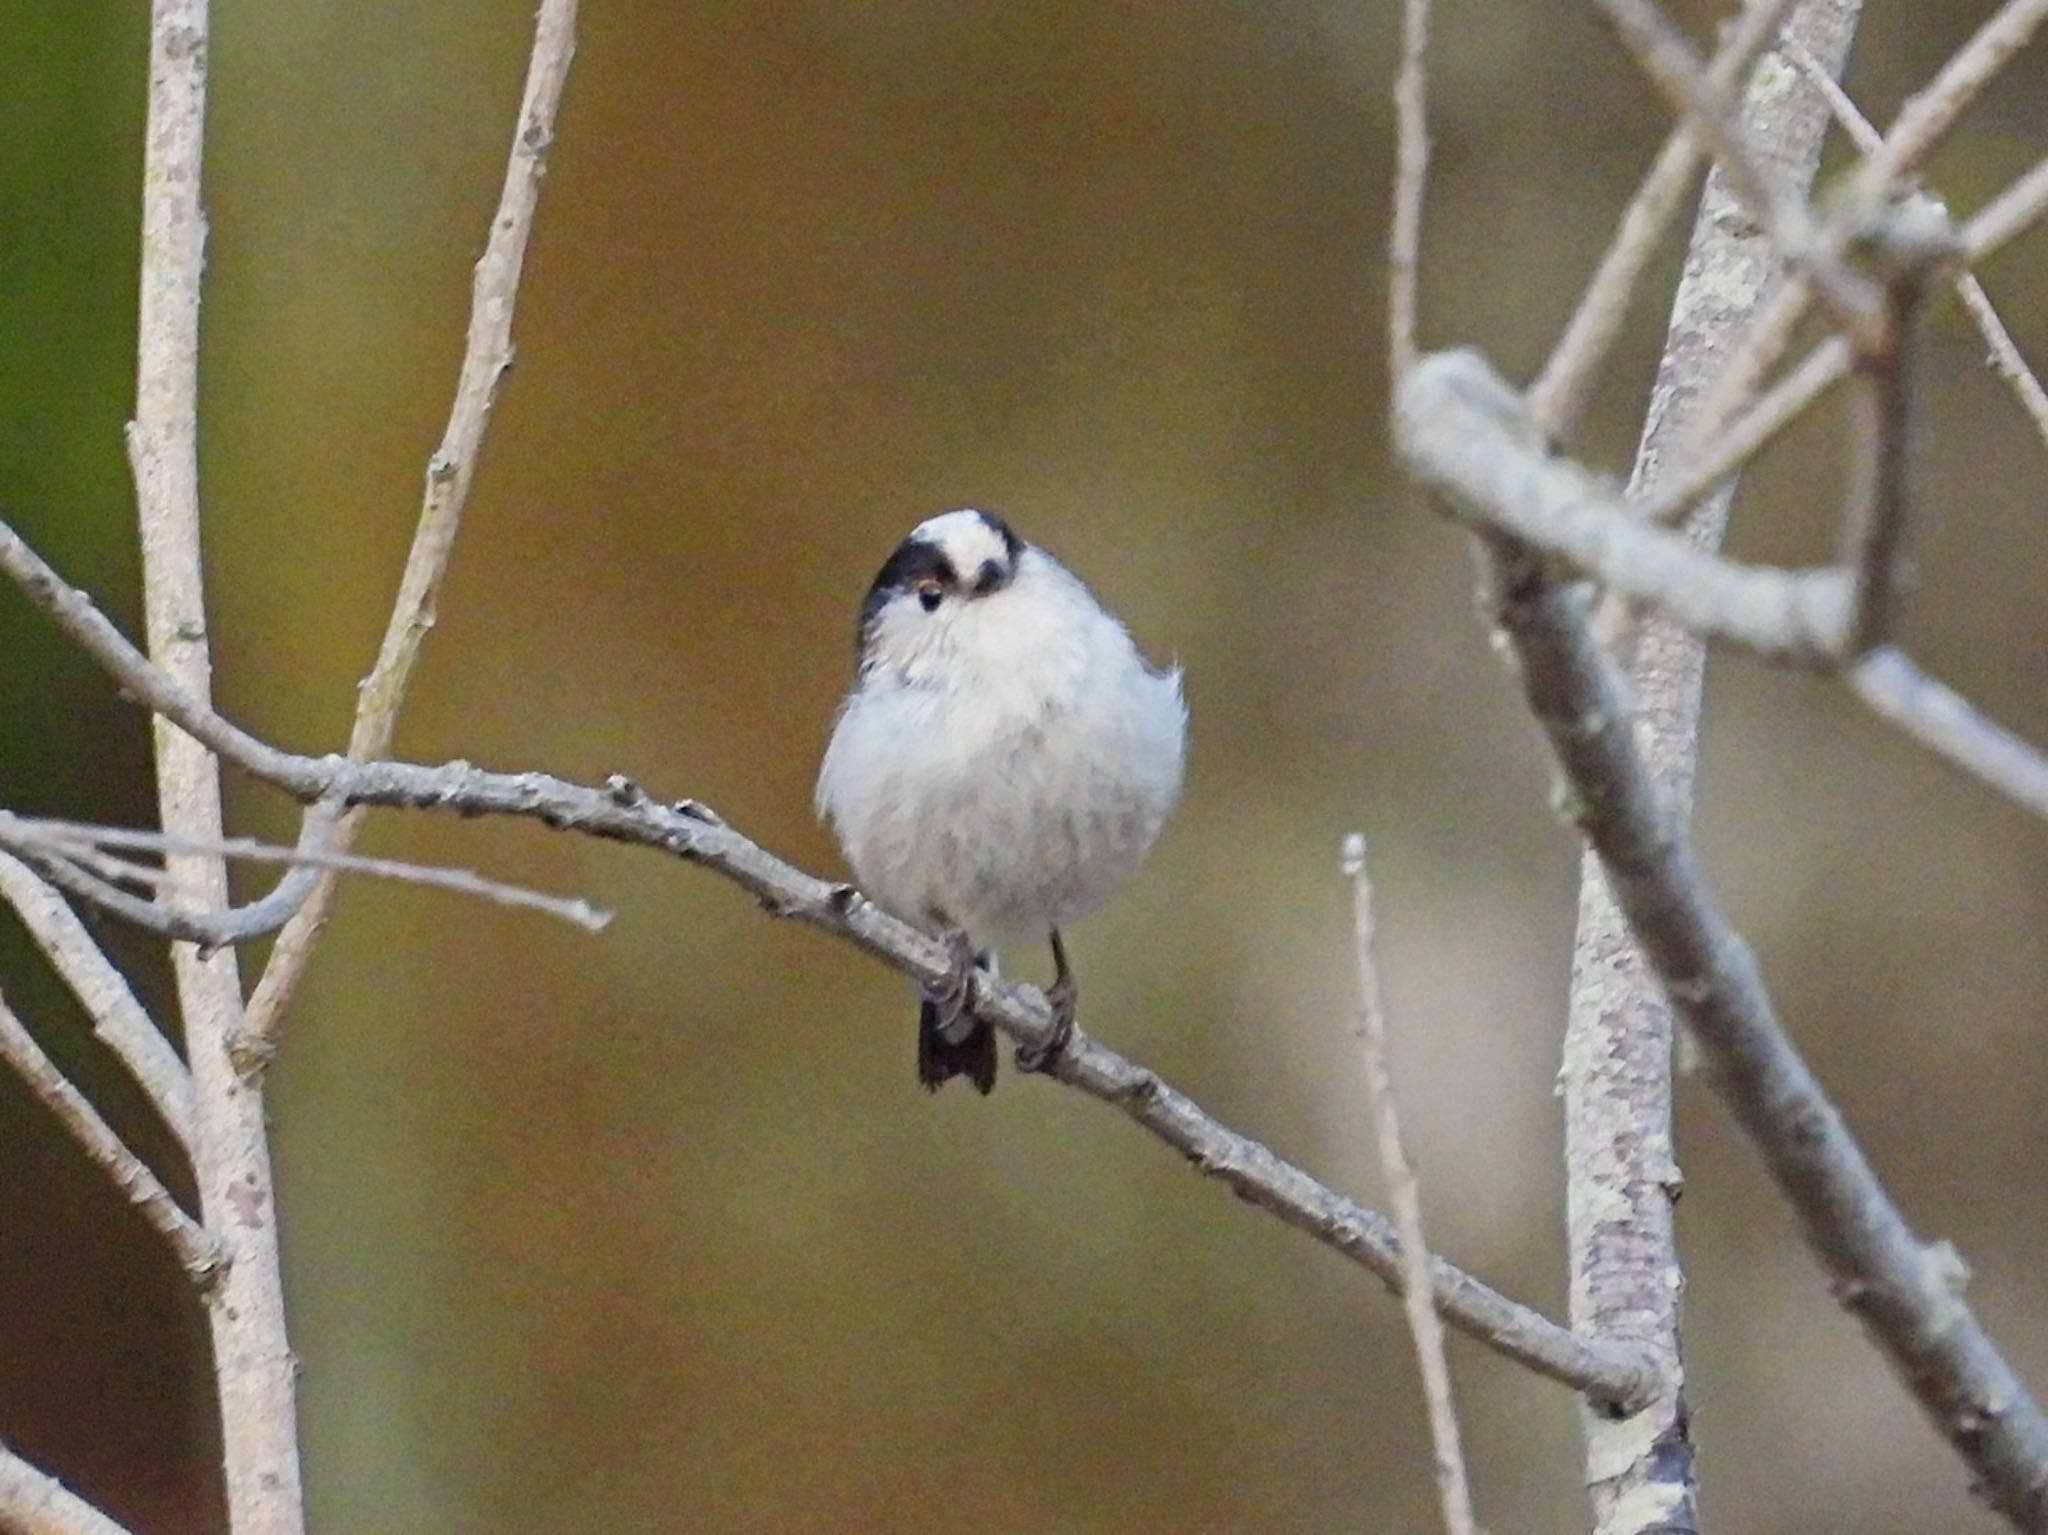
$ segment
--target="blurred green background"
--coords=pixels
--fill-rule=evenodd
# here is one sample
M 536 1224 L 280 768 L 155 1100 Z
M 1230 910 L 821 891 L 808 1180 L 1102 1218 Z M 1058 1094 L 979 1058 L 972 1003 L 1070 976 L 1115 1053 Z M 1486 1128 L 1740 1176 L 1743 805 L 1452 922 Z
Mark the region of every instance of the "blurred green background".
M 692 794 L 808 867 L 839 866 L 808 802 L 868 576 L 908 526 L 940 508 L 990 505 L 1075 566 L 1189 682 L 1194 750 L 1185 806 L 1141 879 L 1073 937 L 1092 1029 L 1335 1184 L 1379 1201 L 1353 1056 L 1341 833 L 1373 840 L 1405 1108 L 1438 1246 L 1523 1299 L 1562 1308 L 1560 1129 L 1551 1093 L 1573 908 L 1574 844 L 1546 809 L 1548 767 L 1472 612 L 1466 553 L 1388 470 L 1380 329 L 1394 6 L 1369 2 L 588 4 L 499 412 L 400 750 Z M 586 895 L 620 914 L 602 937 L 407 887 L 352 886 L 291 1028 L 272 1099 L 311 1513 L 322 1532 L 1419 1531 L 1434 1526 L 1420 1407 L 1397 1308 L 1359 1271 L 1226 1196 L 1101 1105 L 1009 1074 L 992 1100 L 915 1088 L 908 985 L 680 864 L 513 824 L 381 821 L 369 846 Z M 219 698 L 243 724 L 296 749 L 336 748 L 382 627 L 462 348 L 469 272 L 496 197 L 531 30 L 526 3 L 219 0 L 213 54 L 202 456 Z M 1713 671 L 1701 814 L 1704 854 L 1803 1042 L 1916 1221 L 1969 1254 L 1983 1315 L 2037 1388 L 2047 1386 L 2048 833 L 1874 725 L 1827 685 L 1730 658 Z M 146 7 L 133 0 L 7 0 L 0 58 L 0 506 L 34 544 L 138 628 L 132 507 L 119 430 L 129 408 Z M 1989 1530 L 1956 1465 L 1832 1302 L 1747 1151 L 1698 1084 L 1683 1090 L 1688 1339 L 1707 1519 L 1742 1532 Z M 0 1436 L 150 1535 L 215 1528 L 217 1453 L 199 1326 L 167 1261 L 21 1088 L 0 1078 Z M 1440 10 L 1426 339 L 1479 342 L 1521 377 L 1541 359 L 1663 125 L 1650 95 L 1577 0 L 1453 0 Z M 2048 538 L 2039 447 L 1948 305 L 1938 312 L 1916 646 L 2016 728 L 2048 740 Z M 0 592 L 0 804 L 132 823 L 150 816 L 144 723 L 18 601 Z M 1584 1526 L 1570 1396 L 1458 1341 L 1453 1358 L 1484 1518 L 1526 1535 Z M 1828 549 L 1840 444 L 1821 420 L 1772 457 L 1738 513 L 1745 554 L 1812 559 Z M 1941 190 L 1970 209 L 2048 144 L 2038 49 L 1936 164 Z M 160 1167 L 170 1152 L 12 926 L 1 927 L 0 987 Z M 1880 121 L 1991 5 L 1873 3 L 1850 82 Z M 2037 362 L 2048 362 L 2048 249 L 2038 235 L 1984 274 Z M 1663 318 L 1650 299 L 1589 440 L 1621 469 Z M 288 809 L 236 783 L 239 827 L 285 835 Z M 149 947 L 108 935 L 152 998 L 167 991 Z

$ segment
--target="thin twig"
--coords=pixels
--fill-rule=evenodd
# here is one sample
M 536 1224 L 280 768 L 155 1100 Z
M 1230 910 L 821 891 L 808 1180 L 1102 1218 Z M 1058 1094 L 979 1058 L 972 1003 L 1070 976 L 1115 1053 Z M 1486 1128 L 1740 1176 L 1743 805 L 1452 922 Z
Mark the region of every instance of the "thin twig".
M 1834 384 L 1847 376 L 1853 354 L 1845 339 L 1835 335 L 1820 343 L 1706 446 L 1686 458 L 1655 492 L 1636 507 L 1636 515 L 1645 522 L 1666 522 L 1681 516 L 1800 417 Z M 1776 305 L 1759 323 L 1759 329 L 1782 316 Z M 1719 413 L 1711 400 L 1704 415 Z M 1781 293 L 1792 293 L 1790 284 Z
M 1865 186 L 1872 195 L 1882 195 L 1923 163 L 1944 137 L 2048 17 L 2048 0 L 2008 0 L 1940 70 L 1930 84 L 1910 98 L 1888 131 L 1882 149 L 1871 158 L 1863 173 Z
M 291 869 L 270 894 L 244 906 L 209 910 L 175 899 L 160 901 L 135 895 L 119 887 L 121 881 L 176 887 L 178 875 L 114 859 L 79 839 L 60 836 L 33 822 L 0 810 L 0 848 L 30 862 L 42 877 L 75 899 L 86 902 L 143 931 L 168 940 L 195 945 L 206 952 L 248 942 L 277 930 L 303 901 L 316 874 L 311 867 Z M 210 856 L 190 849 L 225 845 L 180 838 L 167 840 L 182 850 L 173 856 L 186 859 Z M 305 822 L 308 833 L 318 830 L 322 822 L 310 814 Z
M 2044 158 L 1973 215 L 1961 231 L 1961 242 L 1966 263 L 1975 266 L 2048 215 L 2048 156 Z
M 415 661 L 436 619 L 436 603 L 464 511 L 498 388 L 514 356 L 511 332 L 517 293 L 573 48 L 577 0 L 545 0 L 540 7 L 519 115 L 500 198 L 485 249 L 475 268 L 467 342 L 451 411 L 440 445 L 429 462 L 423 503 L 401 583 L 376 662 L 361 687 L 347 755 L 366 760 L 387 754 Z M 273 1054 L 276 1034 L 302 979 L 330 914 L 337 887 L 333 877 L 322 877 L 279 936 L 249 1002 L 242 1034 L 233 1044 L 238 1059 L 256 1065 Z M 333 851 L 343 855 L 352 846 L 361 818 L 346 815 L 334 831 Z
M 1345 839 L 1341 865 L 1353 888 L 1355 941 L 1361 1000 L 1354 1033 L 1360 1045 L 1379 1155 L 1400 1240 L 1404 1308 L 1422 1379 L 1432 1439 L 1435 1479 L 1447 1535 L 1476 1535 L 1477 1530 L 1445 1352 L 1443 1329 L 1429 1293 L 1430 1260 L 1425 1238 L 1418 1180 L 1404 1147 L 1388 1060 L 1386 1012 L 1376 958 L 1373 908 L 1365 839 L 1356 833 Z
M 9 1535 L 130 1535 L 129 1530 L 0 1443 L 0 1530 Z
M 1427 184 L 1429 150 L 1426 107 L 1426 66 L 1430 0 L 1404 0 L 1401 63 L 1394 90 L 1397 125 L 1397 152 L 1389 258 L 1389 361 L 1392 385 L 1397 390 L 1418 358 L 1418 282 L 1423 205 Z
M 1687 114 L 1715 159 L 1768 232 L 1781 257 L 1806 272 L 1836 323 L 1853 338 L 1866 338 L 1883 317 L 1878 295 L 1867 281 L 1841 261 L 1838 250 L 1803 198 L 1790 194 L 1771 173 L 1728 108 L 1728 93 L 1714 85 L 1689 45 L 1651 0 L 1594 0 L 1647 75 L 1674 108 Z
M 1875 154 L 1883 145 L 1883 137 L 1858 109 L 1834 75 L 1805 46 L 1788 39 L 1780 42 L 1777 51 L 1796 68 L 1827 105 L 1833 119 L 1845 132 L 1860 154 L 1867 158 Z
M 2044 390 L 1978 279 L 1966 270 L 1955 279 L 1955 291 L 1965 311 L 1988 347 L 1987 364 L 2012 390 L 2044 443 L 2048 446 L 2048 390 Z M 1834 118 L 1862 154 L 1873 157 L 1883 148 L 1884 140 L 1850 97 L 1808 50 L 1789 44 L 1780 50 L 1826 98 Z
M 1623 214 L 1617 230 L 1555 349 L 1529 391 L 1529 416 L 1536 429 L 1555 442 L 1567 438 L 1583 412 L 1620 329 L 1639 280 L 1682 203 L 1683 195 L 1705 157 L 1705 148 L 1689 120 L 1682 120 L 1671 132 Z M 1796 0 L 1750 0 L 1708 69 L 1708 80 L 1717 91 L 1730 92 L 1775 33 Z
M 1865 705 L 1921 743 L 2036 815 L 2048 820 L 2048 756 L 1985 717 L 1968 700 L 1925 673 L 1897 648 L 1885 647 L 1865 656 L 1847 675 L 1850 684 Z
M 2048 446 L 2048 394 L 2008 330 L 1977 277 L 1965 272 L 1955 283 L 1957 296 L 1988 347 L 1986 362 L 1994 374 L 2006 382 L 2028 416 L 2044 446 Z
M 1566 774 L 1575 818 L 1597 855 L 1631 930 L 1669 999 L 1693 1030 L 1716 1091 L 1758 1150 L 1842 1303 L 1857 1316 L 1905 1385 L 1972 1472 L 1983 1495 L 2021 1530 L 2048 1529 L 2048 1422 L 1961 1297 L 1952 1251 L 1917 1238 L 1785 1031 L 1753 957 L 1709 895 L 1685 825 L 1670 812 L 1635 746 L 1632 717 L 1619 678 L 1585 626 L 1583 593 L 1549 581 L 1538 561 L 1521 555 L 1499 563 L 1492 601 L 1495 615 L 1514 642 L 1524 694 Z
M 858 896 L 850 887 L 817 879 L 766 852 L 694 802 L 658 805 L 623 778 L 593 789 L 539 773 L 494 774 L 460 761 L 436 767 L 389 761 L 358 763 L 339 755 L 300 757 L 261 742 L 195 700 L 148 662 L 91 604 L 0 523 L 0 566 L 116 680 L 125 695 L 173 720 L 241 769 L 307 804 L 333 798 L 351 804 L 525 817 L 559 829 L 659 850 L 712 870 L 753 894 L 769 911 L 826 931 L 922 982 L 935 983 L 951 970 L 942 946 Z M 1385 1218 L 1334 1193 L 1260 1144 L 1227 1128 L 1147 1070 L 1077 1032 L 1071 1046 L 1051 1063 L 1050 1075 L 1125 1112 L 1245 1198 L 1359 1263 L 1399 1291 L 1398 1240 Z M 1493 1348 L 1610 1406 L 1632 1405 L 1647 1387 L 1640 1361 L 1626 1348 L 1594 1348 L 1438 1258 L 1431 1264 L 1439 1307 L 1449 1322 Z M 1051 1011 L 1035 989 L 994 983 L 975 988 L 976 1013 L 1029 1047 L 1043 1047 L 1054 1035 Z
M 202 1288 L 210 1287 L 220 1271 L 224 1255 L 214 1236 L 184 1212 L 153 1172 L 130 1151 L 88 1101 L 57 1069 L 5 1002 L 0 997 L 0 1057 L 27 1084 L 114 1185 L 166 1241 L 191 1279 Z
M 71 990 L 92 1023 L 95 1034 L 123 1065 L 163 1120 L 189 1152 L 192 1133 L 192 1084 L 184 1064 L 114 965 L 70 907 L 32 868 L 13 857 L 0 853 L 0 897 L 8 902 L 33 940 Z
M 485 877 L 466 869 L 431 866 L 405 861 L 341 854 L 305 842 L 293 849 L 246 838 L 231 837 L 212 844 L 200 844 L 150 831 L 40 818 L 23 818 L 0 810 L 0 845 L 36 849 L 68 859 L 83 851 L 111 848 L 139 849 L 170 855 L 220 855 L 230 859 L 376 877 L 464 894 L 511 908 L 538 911 L 592 932 L 602 931 L 612 916 L 579 899 L 563 899 Z M 178 917 L 190 930 L 167 935 L 207 943 L 244 942 L 257 935 L 246 920 L 232 924 L 194 915 L 163 912 L 166 917 Z M 260 902 L 227 915 L 239 918 L 265 904 Z M 284 918 L 276 916 L 263 931 L 273 930 Z
M 1646 520 L 1667 520 L 1682 513 L 1816 401 L 1827 389 L 1847 375 L 1855 356 L 1847 339 L 1832 335 L 1816 347 L 1717 439 L 1691 457 L 1637 513 Z M 2048 158 L 2043 159 L 1972 216 L 1962 227 L 1958 239 L 1963 264 L 1976 266 L 2048 214 Z M 1788 336 L 1803 316 L 1802 292 L 1789 282 L 1767 321 L 1776 330 Z M 1703 415 L 1702 428 L 1712 431 L 1722 413 L 1711 407 Z M 1730 408 L 1742 399 L 1740 391 L 1725 391 Z
M 1766 380 L 1790 350 L 1812 305 L 1813 287 L 1802 272 L 1788 270 L 1770 297 L 1757 308 L 1740 334 L 1730 356 L 1707 387 L 1687 431 L 1681 467 L 1702 458 L 1702 448 L 1733 437 L 1732 427 L 1763 391 Z M 1670 519 L 1691 508 L 1720 483 L 1719 476 L 1675 510 L 1655 514 L 1646 506 L 1638 514 L 1651 520 Z M 1848 341 L 1837 336 L 1833 340 L 1847 351 Z M 1668 497 L 1660 490 L 1657 503 L 1661 506 Z M 1774 423 L 1773 431 L 1782 429 L 1782 423 Z M 1677 478 L 1660 474 L 1659 480 Z

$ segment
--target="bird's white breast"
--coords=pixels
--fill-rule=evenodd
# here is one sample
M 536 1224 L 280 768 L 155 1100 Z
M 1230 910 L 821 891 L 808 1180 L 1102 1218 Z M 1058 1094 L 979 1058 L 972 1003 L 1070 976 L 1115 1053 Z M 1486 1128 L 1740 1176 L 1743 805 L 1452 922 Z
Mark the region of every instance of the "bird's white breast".
M 931 929 L 948 917 L 984 943 L 1011 933 L 1041 934 L 1101 902 L 1129 877 L 1159 832 L 1180 791 L 1186 718 L 1178 674 L 1151 672 L 1126 632 L 1064 568 L 1036 549 L 1028 551 L 1011 588 L 961 604 L 888 663 L 870 665 L 842 712 L 821 772 L 817 794 L 865 891 L 900 916 Z

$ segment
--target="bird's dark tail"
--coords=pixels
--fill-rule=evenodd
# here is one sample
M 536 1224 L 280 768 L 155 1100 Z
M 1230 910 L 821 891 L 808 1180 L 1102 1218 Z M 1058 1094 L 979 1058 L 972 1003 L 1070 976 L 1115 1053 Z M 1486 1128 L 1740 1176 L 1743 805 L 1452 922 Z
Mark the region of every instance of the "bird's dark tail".
M 962 1016 L 942 1026 L 939 1004 L 927 999 L 921 999 L 918 1033 L 918 1079 L 925 1088 L 934 1092 L 954 1076 L 966 1076 L 983 1096 L 991 1093 L 997 1074 L 997 1045 L 994 1027 L 982 1019 Z

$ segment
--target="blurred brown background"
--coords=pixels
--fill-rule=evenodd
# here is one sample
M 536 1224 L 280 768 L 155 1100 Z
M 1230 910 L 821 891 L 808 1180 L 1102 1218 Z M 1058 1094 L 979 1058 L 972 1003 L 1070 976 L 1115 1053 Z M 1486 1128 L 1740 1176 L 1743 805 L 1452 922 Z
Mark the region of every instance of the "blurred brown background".
M 587 7 L 516 330 L 520 345 L 400 749 L 693 794 L 809 867 L 838 867 L 808 801 L 866 580 L 911 523 L 951 505 L 991 505 L 1070 561 L 1190 683 L 1194 760 L 1185 806 L 1142 878 L 1074 938 L 1092 1028 L 1340 1187 L 1379 1200 L 1345 1026 L 1352 995 L 1337 841 L 1358 827 L 1374 842 L 1404 1099 L 1437 1243 L 1514 1294 L 1558 1311 L 1563 1289 L 1555 1066 L 1576 860 L 1546 805 L 1547 766 L 1471 611 L 1465 550 L 1388 471 L 1380 316 L 1395 6 L 1363 3 L 610 3 Z M 908 985 L 678 864 L 512 825 L 385 819 L 370 845 L 586 895 L 620 913 L 602 937 L 412 888 L 352 887 L 289 1035 L 273 1098 L 313 1522 L 324 1532 L 1409 1531 L 1434 1526 L 1420 1408 L 1397 1308 L 1360 1272 L 1220 1193 L 1099 1104 L 1008 1075 L 993 1100 L 915 1088 Z M 294 748 L 336 747 L 383 623 L 462 346 L 469 269 L 496 196 L 530 33 L 526 3 L 220 2 L 215 21 L 203 457 L 220 698 L 240 721 Z M 1826 685 L 1729 658 L 1713 672 L 1701 815 L 1705 854 L 1804 1043 L 1914 1218 L 1970 1255 L 1983 1314 L 2037 1388 L 2048 1386 L 2048 1051 L 2048 833 L 1872 724 Z M 132 508 L 119 439 L 130 398 L 145 15 L 139 0 L 9 0 L 0 52 L 0 502 L 32 541 L 136 628 Z M 1956 1465 L 1841 1315 L 1724 1117 L 1696 1084 L 1683 1093 L 1689 1341 L 1707 1519 L 1743 1532 L 1989 1530 Z M 12 1080 L 0 1080 L 0 1435 L 151 1535 L 212 1528 L 214 1442 L 198 1324 L 145 1234 Z M 1577 0 L 1454 0 L 1441 8 L 1424 326 L 1433 343 L 1476 340 L 1523 377 L 1544 354 L 1664 120 Z M 2040 451 L 1948 307 L 1938 314 L 1919 644 L 1931 662 L 2034 738 L 2048 738 L 2048 538 Z M 149 816 L 144 725 L 18 601 L 0 592 L 0 804 L 120 821 Z M 1461 1342 L 1453 1359 L 1485 1519 L 1525 1535 L 1583 1527 L 1573 1401 Z M 1738 513 L 1745 553 L 1803 559 L 1826 551 L 1838 444 L 1821 422 L 1773 459 Z M 1991 6 L 1872 2 L 1850 83 L 1881 121 Z M 1968 210 L 2048 145 L 2038 49 L 1937 163 L 1937 184 Z M 161 1166 L 167 1150 L 9 925 L 0 986 Z M 2037 362 L 2048 362 L 2048 249 L 2038 235 L 1984 274 Z M 1663 316 L 1650 300 L 1591 439 L 1620 468 Z M 239 824 L 281 834 L 284 807 L 236 784 Z M 114 935 L 124 960 L 163 997 L 148 948 Z

